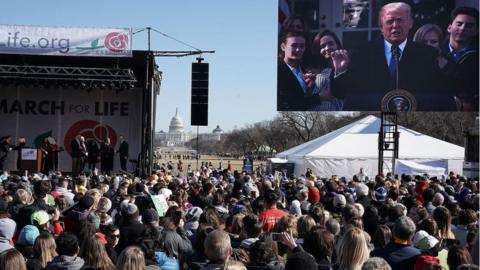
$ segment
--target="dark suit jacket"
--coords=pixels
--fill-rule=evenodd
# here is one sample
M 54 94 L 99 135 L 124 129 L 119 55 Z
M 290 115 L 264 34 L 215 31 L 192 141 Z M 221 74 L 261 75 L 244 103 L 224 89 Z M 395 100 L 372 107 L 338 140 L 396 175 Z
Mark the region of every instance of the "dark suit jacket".
M 305 95 L 297 79 L 288 66 L 281 60 L 279 60 L 277 71 L 277 111 L 305 111 L 312 107 L 320 102 L 319 98 L 314 96 L 305 96 Z
M 128 143 L 125 141 L 124 141 L 120 144 L 119 149 L 119 153 L 121 157 L 129 156 L 128 155 Z
M 71 142 L 71 154 L 73 158 L 78 158 L 87 156 L 86 155 L 87 151 L 86 147 L 84 143 L 82 144 L 75 139 L 74 138 Z
M 392 268 L 392 270 L 401 270 L 414 269 L 417 257 L 422 253 L 419 250 L 409 245 L 402 245 L 390 242 L 386 247 L 373 250 L 370 255 L 373 257 L 380 257 L 385 259 L 389 264 Z
M 337 97 L 345 99 L 344 111 L 381 111 L 381 101 L 386 93 L 396 88 L 396 81 L 390 77 L 384 50 L 384 43 L 383 38 L 366 43 L 353 52 L 348 70 L 334 79 L 332 85 L 333 94 Z M 454 95 L 452 90 L 442 77 L 437 63 L 435 50 L 425 45 L 415 43 L 409 40 L 404 49 L 398 66 L 399 74 L 399 88 L 410 92 L 417 98 L 417 111 L 455 111 Z
M 442 50 L 447 59 L 455 64 L 455 69 L 450 69 L 449 72 L 457 72 L 451 75 L 458 77 L 460 87 L 459 88 L 456 94 L 460 97 L 467 100 L 471 102 L 475 105 L 475 110 L 478 111 L 479 109 L 478 99 L 479 95 L 479 55 L 478 44 L 472 42 L 472 44 L 467 48 L 462 56 L 456 62 L 450 51 L 448 41 L 443 46 Z

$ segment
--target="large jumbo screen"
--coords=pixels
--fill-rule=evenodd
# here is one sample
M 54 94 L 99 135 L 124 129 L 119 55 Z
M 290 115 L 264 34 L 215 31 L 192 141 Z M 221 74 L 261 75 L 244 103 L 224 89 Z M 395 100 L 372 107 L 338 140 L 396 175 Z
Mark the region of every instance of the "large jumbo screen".
M 478 10 L 473 7 L 456 7 L 453 0 L 399 2 L 376 0 L 279 0 L 279 15 L 277 81 L 277 111 L 478 111 L 479 76 L 478 33 Z

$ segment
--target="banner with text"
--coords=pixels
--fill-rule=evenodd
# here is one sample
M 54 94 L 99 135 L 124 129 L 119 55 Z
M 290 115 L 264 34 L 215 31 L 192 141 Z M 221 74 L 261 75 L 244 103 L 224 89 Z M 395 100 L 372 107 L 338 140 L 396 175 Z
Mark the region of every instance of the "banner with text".
M 108 137 L 115 150 L 119 149 L 119 136 L 123 135 L 129 143 L 129 159 L 136 160 L 141 150 L 141 112 L 142 92 L 135 90 L 117 92 L 113 90 L 100 90 L 96 89 L 92 91 L 84 89 L 47 87 L 6 87 L 0 91 L 0 122 L 3 126 L 0 130 L 0 137 L 8 135 L 13 137 L 12 144 L 16 145 L 18 138 L 25 137 L 27 147 L 37 149 L 45 138 L 52 138 L 63 151 L 59 153 L 58 161 L 59 169 L 63 171 L 71 171 L 71 143 L 77 134 L 84 136 L 86 141 L 94 141 L 99 147 Z M 17 151 L 12 151 L 8 155 L 4 165 L 6 170 L 16 170 Z M 114 160 L 114 171 L 120 169 L 120 157 L 118 154 Z M 129 163 L 127 167 L 128 171 L 133 171 L 133 165 Z
M 36 26 L 14 25 L 0 25 L 0 53 L 15 54 L 50 55 L 73 56 L 97 56 L 132 57 L 132 30 L 128 28 L 91 28 L 69 27 L 50 27 Z

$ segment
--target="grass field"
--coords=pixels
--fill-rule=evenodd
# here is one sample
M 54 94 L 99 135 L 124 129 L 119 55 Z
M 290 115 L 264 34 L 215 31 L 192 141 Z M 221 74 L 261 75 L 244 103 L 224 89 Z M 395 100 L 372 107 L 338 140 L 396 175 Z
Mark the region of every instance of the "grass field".
M 243 164 L 243 160 L 239 159 L 221 158 L 217 156 L 202 155 L 198 162 L 198 167 L 200 167 L 202 162 L 211 162 L 215 168 L 219 168 L 219 163 L 222 162 L 223 169 L 226 169 L 229 160 L 232 167 L 232 171 L 235 170 L 242 170 Z M 182 161 L 184 170 L 187 168 L 188 164 L 191 164 L 193 169 L 197 169 L 197 161 L 194 159 L 186 159 Z M 178 163 L 178 159 L 168 159 L 163 158 L 157 161 L 160 165 L 163 163 L 167 164 L 168 161 L 172 161 L 176 169 L 176 164 Z M 256 168 L 261 164 L 266 165 L 266 161 L 256 161 L 256 159 L 253 163 L 253 167 Z

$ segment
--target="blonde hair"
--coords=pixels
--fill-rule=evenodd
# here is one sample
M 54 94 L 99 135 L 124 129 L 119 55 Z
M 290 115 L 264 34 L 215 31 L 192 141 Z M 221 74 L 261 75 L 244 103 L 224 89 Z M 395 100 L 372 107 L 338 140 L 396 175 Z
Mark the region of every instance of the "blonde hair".
M 102 196 L 99 190 L 95 188 L 87 191 L 85 195 L 89 195 L 90 196 L 94 199 L 93 208 L 93 209 L 97 209 L 98 204 Z
M 361 270 L 362 266 L 365 261 L 369 259 L 369 251 L 366 238 L 364 233 L 361 229 L 354 227 L 350 227 L 345 233 L 337 245 L 336 249 L 337 255 L 337 262 L 339 266 L 339 270 Z
M 23 189 L 19 189 L 15 192 L 14 199 L 23 204 L 30 204 L 33 202 L 33 198 L 31 193 L 28 191 Z
M 240 261 L 234 260 L 229 260 L 226 265 L 226 270 L 247 270 L 247 269 L 244 264 Z
M 297 221 L 297 230 L 298 238 L 305 238 L 305 237 L 307 234 L 309 232 L 314 228 L 316 224 L 314 219 L 311 216 L 307 215 L 302 215 Z
M 413 41 L 424 44 L 426 43 L 425 41 L 425 37 L 427 33 L 432 32 L 436 33 L 438 35 L 439 41 L 440 42 L 442 42 L 443 38 L 443 32 L 439 26 L 434 24 L 426 24 L 418 28 L 418 29 L 415 33 L 413 39 Z
M 284 216 L 275 224 L 274 231 L 279 233 L 284 232 L 291 232 L 293 237 L 297 237 L 298 236 L 297 229 L 297 218 L 293 215 L 289 214 Z
M 145 270 L 145 259 L 143 251 L 138 247 L 134 246 L 130 246 L 128 247 L 122 251 L 118 258 L 117 262 L 115 266 L 115 270 Z
M 44 268 L 46 267 L 47 263 L 52 261 L 54 257 L 58 255 L 56 251 L 56 244 L 54 239 L 52 235 L 48 234 L 40 234 L 35 241 L 33 249 L 34 255 L 34 257 L 40 260 L 43 269 Z
M 114 265 L 110 258 L 109 258 L 104 245 L 100 241 L 94 234 L 86 241 L 84 241 L 81 247 L 79 256 L 84 259 L 86 264 L 93 267 L 97 269 L 106 270 L 110 270 L 114 269 Z
M 17 250 L 13 248 L 5 251 L 1 253 L 0 258 L 0 269 L 9 269 L 24 270 L 28 269 L 26 267 L 25 259 L 21 253 Z

